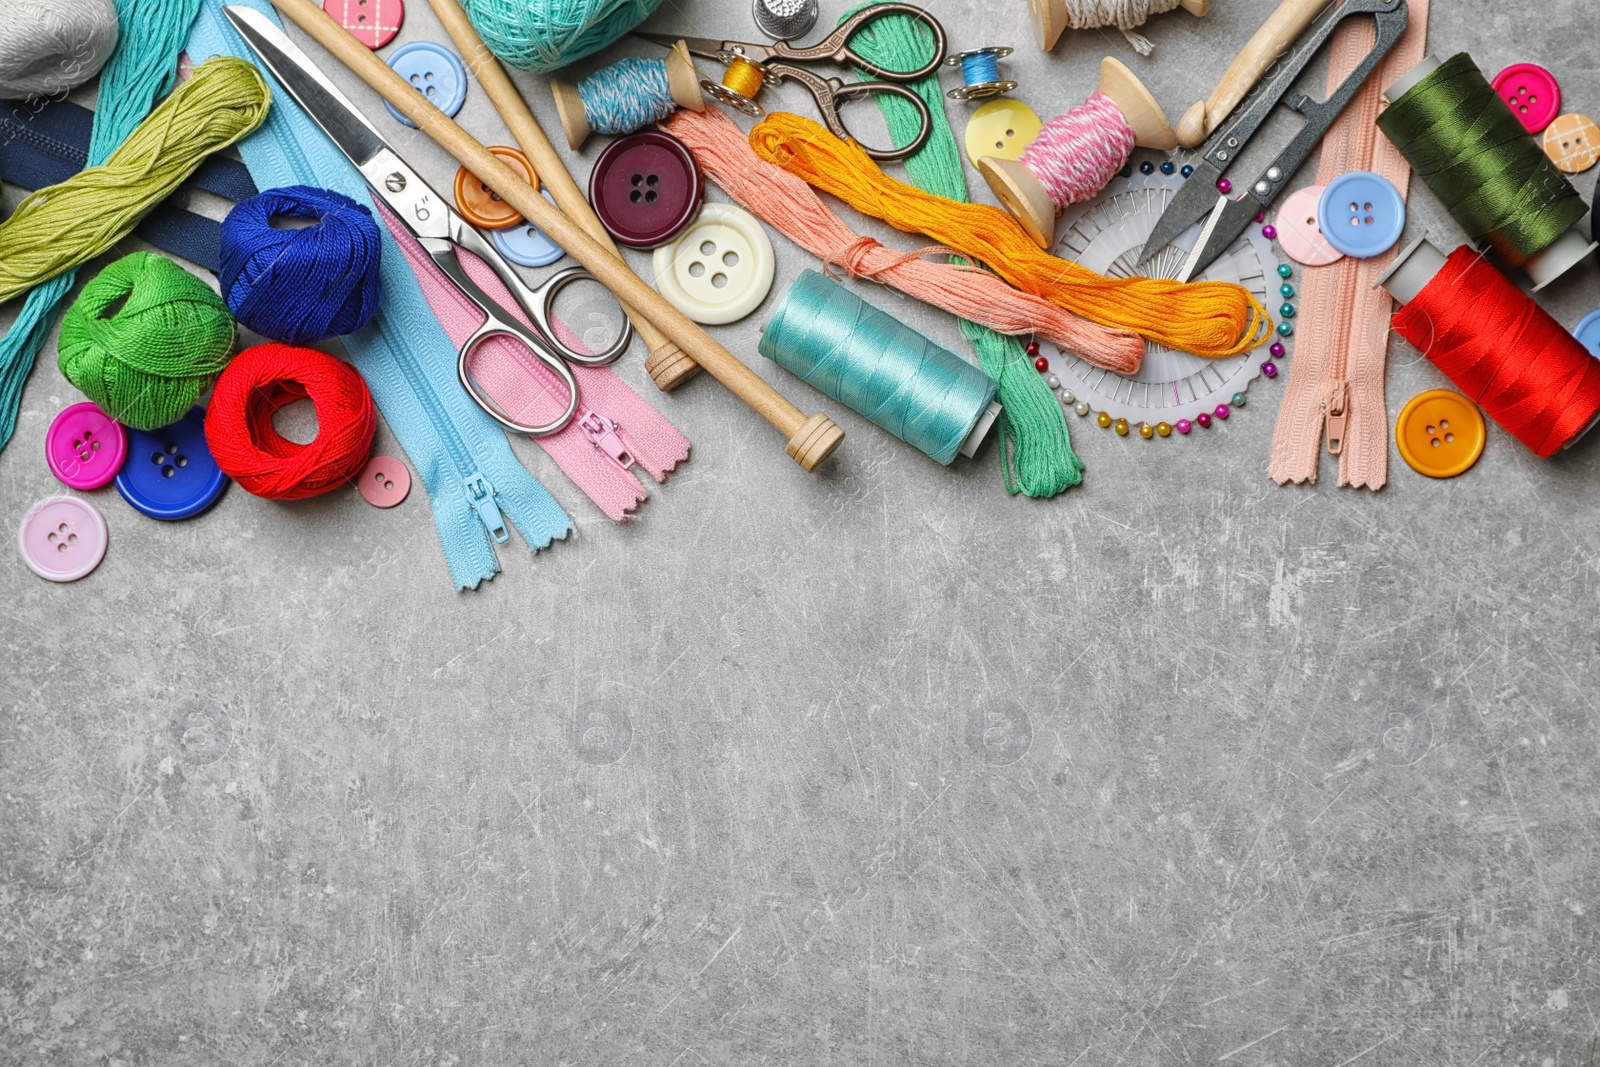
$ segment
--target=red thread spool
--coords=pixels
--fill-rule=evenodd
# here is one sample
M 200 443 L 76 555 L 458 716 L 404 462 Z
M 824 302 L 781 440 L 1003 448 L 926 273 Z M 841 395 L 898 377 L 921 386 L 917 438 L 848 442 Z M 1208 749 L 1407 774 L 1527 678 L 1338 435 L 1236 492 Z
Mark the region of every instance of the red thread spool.
M 1447 259 L 1423 241 L 1402 255 L 1393 271 L 1381 283 L 1402 300 L 1415 293 L 1392 317 L 1392 328 L 1419 350 L 1500 425 L 1540 457 L 1548 457 L 1581 437 L 1600 417 L 1600 364 L 1573 336 L 1470 246 L 1458 247 Z M 1419 289 L 1415 284 L 1435 265 L 1438 271 Z
M 237 354 L 219 376 L 205 420 L 206 441 L 219 467 L 251 494 L 269 499 L 290 500 L 317 496 L 353 479 L 367 461 L 377 424 L 377 410 L 364 380 L 352 366 L 318 350 L 269 342 L 249 348 Z M 277 433 L 272 416 L 287 403 L 309 397 L 315 407 L 318 426 L 316 438 L 308 444 L 295 443 Z

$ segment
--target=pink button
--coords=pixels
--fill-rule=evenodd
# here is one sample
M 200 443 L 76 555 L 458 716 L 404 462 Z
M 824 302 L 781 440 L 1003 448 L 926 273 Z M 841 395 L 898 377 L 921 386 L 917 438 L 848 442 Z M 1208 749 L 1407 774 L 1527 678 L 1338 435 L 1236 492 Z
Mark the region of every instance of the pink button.
M 376 507 L 386 509 L 398 505 L 407 497 L 411 484 L 411 476 L 404 462 L 391 456 L 382 455 L 372 457 L 357 478 L 358 489 L 366 501 Z
M 1513 65 L 1500 72 L 1493 80 L 1492 85 L 1529 132 L 1536 134 L 1544 130 L 1560 113 L 1561 95 L 1558 83 L 1548 70 L 1536 64 L 1524 63 Z
M 401 0 L 324 0 L 323 10 L 369 49 L 376 50 L 389 43 L 400 30 L 404 17 L 404 6 Z
M 1285 254 L 1295 261 L 1307 266 L 1329 265 L 1343 258 L 1344 254 L 1335 249 L 1324 237 L 1318 223 L 1318 208 L 1325 186 L 1317 185 L 1296 190 L 1284 199 L 1278 211 L 1276 222 L 1279 243 Z
M 125 430 L 94 404 L 86 401 L 75 404 L 62 411 L 51 424 L 45 437 L 45 449 L 48 466 L 56 478 L 71 489 L 92 490 L 108 484 L 120 470 L 127 455 L 128 444 Z
M 37 502 L 26 514 L 19 529 L 18 542 L 25 564 L 38 575 L 53 582 L 73 582 L 92 572 L 104 558 L 108 542 L 108 531 L 104 518 L 93 504 L 79 496 L 55 495 Z

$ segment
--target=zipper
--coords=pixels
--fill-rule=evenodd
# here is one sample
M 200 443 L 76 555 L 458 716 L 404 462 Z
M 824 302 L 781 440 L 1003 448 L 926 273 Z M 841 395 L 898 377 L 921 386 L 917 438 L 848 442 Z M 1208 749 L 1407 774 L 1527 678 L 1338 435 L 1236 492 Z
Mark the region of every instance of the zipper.
M 635 464 L 632 454 L 619 432 L 621 428 L 614 420 L 581 406 L 576 417 L 579 428 L 596 449 L 604 453 L 624 471 L 630 471 Z
M 1342 376 L 1329 385 L 1322 406 L 1325 411 L 1325 439 L 1328 453 L 1333 456 L 1341 456 L 1348 419 L 1348 396 L 1347 383 Z

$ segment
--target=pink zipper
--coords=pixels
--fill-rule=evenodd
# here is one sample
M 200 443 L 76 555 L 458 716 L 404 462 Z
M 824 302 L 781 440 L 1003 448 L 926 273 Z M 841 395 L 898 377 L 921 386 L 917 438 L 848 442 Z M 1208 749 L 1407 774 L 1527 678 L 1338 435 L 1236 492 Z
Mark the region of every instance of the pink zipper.
M 638 465 L 660 484 L 690 455 L 690 441 L 608 367 L 571 366 L 579 387 L 580 403 L 572 421 L 560 432 L 533 439 L 607 516 L 620 522 L 649 496 L 632 469 Z M 468 369 L 485 393 L 511 417 L 522 423 L 549 422 L 565 409 L 566 391 L 559 378 L 519 343 L 510 338 L 492 337 L 480 344 L 469 358 Z M 378 210 L 406 258 L 429 305 L 452 342 L 459 345 L 483 320 L 473 304 L 454 287 L 396 218 L 379 203 Z M 460 252 L 460 263 L 468 275 L 488 296 L 525 326 L 532 326 L 494 271 L 471 253 Z M 588 350 L 564 323 L 554 320 L 559 341 L 578 351 Z

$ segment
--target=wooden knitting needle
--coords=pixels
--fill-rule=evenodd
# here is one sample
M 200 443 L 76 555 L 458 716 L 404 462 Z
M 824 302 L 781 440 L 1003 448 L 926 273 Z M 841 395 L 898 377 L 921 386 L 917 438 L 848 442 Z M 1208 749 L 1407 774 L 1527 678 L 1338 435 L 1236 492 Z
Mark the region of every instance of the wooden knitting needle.
M 640 312 L 696 362 L 788 438 L 786 453 L 808 472 L 813 470 L 841 443 L 844 433 L 826 414 L 806 416 L 745 365 L 629 270 L 621 260 L 548 201 L 472 136 L 421 95 L 407 81 L 310 0 L 273 0 L 273 5 L 504 200 L 572 255 L 626 304 Z
M 1329 4 L 1332 0 L 1285 0 L 1244 46 L 1207 100 L 1198 102 L 1183 116 L 1176 128 L 1179 146 L 1194 149 L 1207 139 L 1247 94 L 1261 76 Z
M 472 71 L 510 131 L 563 212 L 621 261 L 619 251 L 510 78 L 484 43 L 457 0 L 429 0 L 431 7 L 463 55 L 468 69 Z M 651 351 L 644 367 L 661 390 L 671 391 L 697 373 L 702 368 L 639 313 L 627 308 L 636 330 Z

